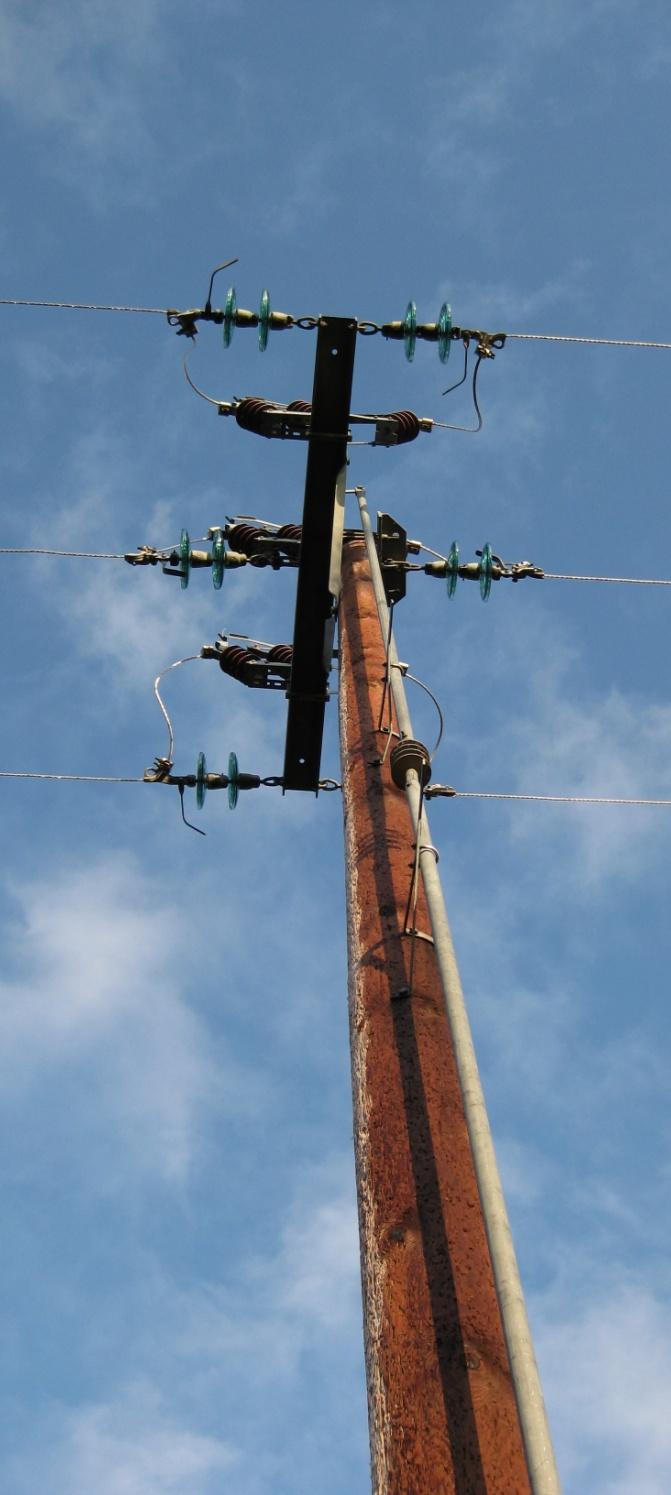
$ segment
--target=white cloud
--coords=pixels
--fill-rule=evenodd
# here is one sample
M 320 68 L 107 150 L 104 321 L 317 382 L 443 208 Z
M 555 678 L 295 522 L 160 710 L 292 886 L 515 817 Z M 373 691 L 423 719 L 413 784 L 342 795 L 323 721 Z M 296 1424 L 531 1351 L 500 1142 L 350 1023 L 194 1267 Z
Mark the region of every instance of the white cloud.
M 351 1328 L 360 1306 L 360 1268 L 357 1218 L 355 1209 L 352 1159 L 309 1170 L 282 1235 L 282 1248 L 273 1268 L 277 1304 L 280 1311 L 290 1317 L 296 1316 L 313 1333 L 344 1331 Z M 314 1194 L 327 1196 L 315 1201 Z
M 546 313 L 548 309 L 560 308 L 563 323 L 567 304 L 574 311 L 586 302 L 586 285 L 590 270 L 590 262 L 584 255 L 574 258 L 567 267 L 531 289 L 522 289 L 509 281 L 462 281 L 458 287 L 461 325 L 471 326 L 473 317 L 477 318 L 477 326 L 484 324 L 490 331 L 498 331 L 499 327 L 519 331 L 554 331 L 550 328 L 539 327 L 533 320 Z M 439 298 L 453 297 L 456 289 L 451 281 L 443 280 L 438 293 Z
M 275 1490 L 343 1489 L 344 1470 L 366 1468 L 365 1395 L 352 1160 L 333 1156 L 322 1164 L 298 1167 L 290 1176 L 290 1204 L 258 1200 L 271 1241 L 266 1251 L 251 1258 L 232 1221 L 215 1259 L 217 1278 L 203 1281 L 194 1265 L 186 1285 L 152 1249 L 144 1252 L 126 1287 L 115 1280 L 111 1294 L 103 1280 L 96 1288 L 95 1312 L 84 1313 L 83 1339 L 87 1364 L 95 1363 L 97 1378 L 116 1375 L 121 1350 L 128 1383 L 68 1408 L 59 1401 L 30 1407 L 30 1440 L 11 1463 L 10 1495 L 43 1490 L 50 1495 L 159 1495 L 209 1495 L 229 1487 L 246 1495 L 274 1495 Z M 308 1393 L 311 1413 L 306 1424 L 296 1413 Z
M 181 917 L 128 856 L 107 857 L 12 890 L 21 917 L 5 934 L 5 950 L 19 973 L 1 984 L 0 1038 L 3 1060 L 2 1098 L 5 1106 L 21 1105 L 27 1092 L 45 1097 L 47 1086 L 58 1118 L 49 1142 L 56 1147 L 63 1128 L 83 1126 L 88 1143 L 83 1165 L 89 1167 L 89 1148 L 104 1152 L 108 1163 L 96 1186 L 114 1190 L 139 1170 L 179 1184 L 193 1164 L 199 1130 L 215 1105 L 215 1075 L 224 1106 L 241 1102 L 240 1082 L 234 1066 L 219 1054 L 217 1068 L 202 1021 L 189 1006 L 179 985 L 186 973 L 175 957 L 175 931 Z
M 182 112 L 174 109 L 174 99 L 184 93 L 183 73 L 191 51 L 202 48 L 204 38 L 227 25 L 239 10 L 239 0 L 200 0 L 197 12 L 179 15 L 183 30 L 179 45 L 174 45 L 174 20 L 180 9 L 170 0 L 119 0 L 112 8 L 97 0 L 70 0 L 66 6 L 52 6 L 45 0 L 0 0 L 0 98 L 29 129 L 48 135 L 51 174 L 75 186 L 99 212 L 109 212 L 111 203 L 131 205 L 144 212 L 165 189 L 166 176 L 174 183 L 193 173 L 195 159 L 210 156 L 215 148 L 205 135 L 198 141 L 199 96 L 192 98 L 189 133 L 185 136 Z M 224 80 L 228 112 L 244 107 L 247 71 L 230 63 L 224 47 L 219 69 Z
M 580 649 L 576 626 L 559 622 L 542 604 L 500 617 L 481 668 L 480 681 L 490 685 L 488 723 L 469 735 L 463 764 L 449 776 L 459 789 L 550 795 L 671 800 L 671 709 L 633 690 L 626 693 L 615 685 L 588 686 L 588 656 Z M 588 891 L 593 897 L 613 882 L 632 883 L 651 870 L 653 856 L 665 854 L 669 809 L 593 806 L 502 804 L 491 807 L 511 839 L 531 846 L 543 833 L 543 877 L 546 890 L 562 900 L 581 900 Z M 467 671 L 468 636 L 454 666 Z M 529 864 L 534 878 L 539 874 L 534 853 Z M 508 681 L 508 694 L 501 694 L 503 680 Z M 543 588 L 565 585 L 547 581 Z M 515 691 L 512 711 L 509 690 Z
M 639 1284 L 619 1281 L 595 1292 L 589 1301 L 566 1297 L 543 1306 L 537 1337 L 545 1388 L 566 1495 L 639 1495 L 667 1495 L 671 1478 L 671 1426 L 667 1412 L 671 1390 L 671 1312 L 667 1303 Z
M 628 18 L 627 0 L 513 0 L 503 8 L 494 9 L 484 22 L 480 36 L 478 66 L 454 70 L 449 93 L 433 111 L 423 158 L 424 170 L 459 188 L 462 212 L 466 203 L 478 212 L 481 233 L 488 233 L 487 215 L 482 215 L 482 189 L 498 186 L 507 169 L 516 165 L 512 132 L 520 115 L 521 99 L 535 90 L 535 109 L 540 121 L 546 112 L 575 119 L 577 111 L 598 112 L 604 97 L 612 97 L 622 68 L 621 59 L 611 56 L 613 35 L 618 17 Z M 553 91 L 553 65 L 569 47 L 578 61 L 580 81 L 589 80 L 590 86 Z M 647 26 L 636 39 L 646 66 L 649 51 Z M 633 63 L 629 33 L 626 65 L 628 77 Z M 660 9 L 657 21 L 661 29 L 666 19 Z M 542 88 L 538 89 L 538 73 L 542 68 Z
M 138 145 L 139 117 L 128 87 L 129 80 L 142 65 L 149 48 L 156 45 L 160 9 L 155 0 L 141 0 L 135 4 L 123 0 L 111 10 L 98 0 L 76 0 L 65 8 L 55 8 L 40 0 L 28 4 L 5 0 L 2 6 L 3 40 L 0 55 L 0 91 L 5 100 L 34 122 L 75 129 L 83 145 L 127 150 Z
M 331 1157 L 321 1164 L 305 1165 L 292 1174 L 292 1199 L 279 1230 L 276 1250 L 248 1257 L 238 1276 L 235 1291 L 212 1286 L 172 1297 L 173 1307 L 179 1327 L 176 1332 L 181 1353 L 195 1360 L 234 1364 L 236 1375 L 293 1380 L 308 1349 L 322 1346 L 326 1335 L 332 1348 L 358 1335 L 361 1318 L 360 1269 L 353 1158 Z
M 82 1405 L 60 1417 L 52 1411 L 50 1431 L 55 1441 L 38 1451 L 13 1458 L 6 1473 L 13 1483 L 4 1487 L 14 1495 L 39 1489 L 50 1495 L 129 1495 L 187 1495 L 213 1495 L 222 1489 L 222 1478 L 236 1480 L 233 1471 L 238 1461 L 237 1450 L 218 1438 L 193 1430 L 163 1405 L 160 1394 L 150 1382 L 141 1381 L 127 1385 L 112 1401 Z

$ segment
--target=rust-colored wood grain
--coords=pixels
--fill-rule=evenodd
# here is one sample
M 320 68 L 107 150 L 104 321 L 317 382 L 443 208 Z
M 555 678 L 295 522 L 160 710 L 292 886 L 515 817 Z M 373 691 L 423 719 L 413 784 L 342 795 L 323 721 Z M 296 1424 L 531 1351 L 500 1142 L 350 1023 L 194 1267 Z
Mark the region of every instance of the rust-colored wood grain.
M 527 1495 L 529 1482 L 442 990 L 431 943 L 416 940 L 412 992 L 408 995 L 410 940 L 402 934 L 413 859 L 413 831 L 404 793 L 393 785 L 387 763 L 379 766 L 386 738 L 376 731 L 385 672 L 383 643 L 363 542 L 353 541 L 345 545 L 340 623 L 341 659 L 340 701 L 348 911 L 349 995 L 354 1121 L 373 1493 L 381 1495 Z M 431 932 L 420 886 L 416 927 Z

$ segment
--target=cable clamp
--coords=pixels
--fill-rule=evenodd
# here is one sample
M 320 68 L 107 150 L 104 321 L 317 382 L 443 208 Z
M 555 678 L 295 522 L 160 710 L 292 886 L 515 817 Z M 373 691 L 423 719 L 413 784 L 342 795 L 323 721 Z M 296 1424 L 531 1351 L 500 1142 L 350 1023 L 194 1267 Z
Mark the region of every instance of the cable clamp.
M 143 565 L 155 565 L 164 559 L 163 554 L 159 553 L 154 546 L 142 545 L 134 552 L 129 552 L 124 554 L 124 560 L 128 563 L 134 566 Z
M 531 577 L 537 579 L 543 579 L 545 573 L 542 568 L 535 565 L 527 561 L 521 561 L 510 565 L 509 572 L 511 579 L 516 582 L 527 577 Z
M 475 334 L 478 339 L 476 350 L 478 357 L 494 359 L 495 355 L 495 351 L 500 350 L 505 344 L 506 338 L 506 334 L 502 333 L 492 334 L 480 331 Z
M 447 785 L 433 784 L 427 786 L 424 791 L 424 797 L 427 799 L 435 797 L 457 797 L 459 792 L 454 787 Z
M 152 769 L 145 769 L 143 777 L 145 782 L 154 783 L 168 782 L 173 764 L 171 759 L 166 757 L 156 757 L 154 761 L 154 765 Z

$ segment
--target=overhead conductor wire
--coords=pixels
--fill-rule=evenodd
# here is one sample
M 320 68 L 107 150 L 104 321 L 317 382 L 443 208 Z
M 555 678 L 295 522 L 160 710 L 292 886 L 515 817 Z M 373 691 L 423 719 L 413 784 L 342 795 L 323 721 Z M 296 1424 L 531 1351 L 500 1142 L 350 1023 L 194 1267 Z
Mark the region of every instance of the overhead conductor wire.
M 543 571 L 543 579 L 552 579 L 583 582 L 639 585 L 654 586 L 671 586 L 671 579 L 656 579 L 613 576 L 583 575 L 552 573 Z
M 76 558 L 109 559 L 122 560 L 126 558 L 123 553 L 92 552 L 77 552 L 66 550 L 59 550 L 40 547 L 4 547 L 0 548 L 0 554 L 17 555 L 23 554 L 30 555 L 43 555 Z
M 533 1495 L 559 1495 L 560 1487 L 514 1248 L 469 1023 L 437 867 L 424 808 L 419 773 L 411 768 L 406 775 L 406 791 L 420 860 L 438 967 L 442 984 L 493 1271 Z M 386 637 L 389 624 L 388 611 L 371 522 L 363 489 L 357 495 L 382 634 Z M 413 738 L 401 670 L 391 669 L 391 689 L 399 730 L 404 737 Z M 398 663 L 393 636 L 390 641 L 391 665 Z
M 424 793 L 427 798 L 440 797 L 493 800 L 520 801 L 559 804 L 628 806 L 671 807 L 671 799 L 600 796 L 558 795 L 484 791 L 462 791 L 449 786 L 431 784 Z
M 632 339 L 619 339 L 566 335 L 535 333 L 507 332 L 505 337 L 509 339 L 590 345 L 621 347 L 631 347 L 666 350 L 671 350 L 671 342 L 655 341 Z
M 575 335 L 522 332 L 505 332 L 506 339 L 598 346 L 624 347 L 665 350 L 671 350 L 671 341 L 618 338 L 609 338 Z M 174 313 L 174 309 L 143 306 L 71 302 L 31 298 L 0 298 L 0 306 L 48 308 L 167 316 Z M 223 263 L 212 274 L 208 296 L 207 311 L 211 313 L 212 282 L 217 271 L 235 263 L 238 259 L 234 258 Z M 306 324 L 317 326 L 318 318 L 294 318 L 294 325 Z M 375 332 L 383 330 L 375 323 L 360 324 L 360 331 L 364 326 Z
M 68 303 L 60 301 L 10 298 L 0 298 L 0 305 L 9 306 L 26 306 L 42 308 L 71 309 L 77 310 L 111 312 L 146 314 L 167 315 L 167 309 L 152 307 L 117 305 L 107 305 L 87 303 Z
M 15 778 L 80 782 L 115 783 L 139 783 L 146 782 L 144 777 L 137 777 L 65 774 L 56 774 L 40 772 L 0 770 L 0 778 Z

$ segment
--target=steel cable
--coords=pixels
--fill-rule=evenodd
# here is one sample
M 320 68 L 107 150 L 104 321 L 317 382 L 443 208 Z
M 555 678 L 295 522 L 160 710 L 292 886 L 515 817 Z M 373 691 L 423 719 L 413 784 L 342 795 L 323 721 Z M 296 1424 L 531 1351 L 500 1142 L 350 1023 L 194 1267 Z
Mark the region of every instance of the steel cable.
M 560 343 L 570 343 L 588 345 L 647 348 L 654 349 L 671 350 L 671 342 L 652 341 L 628 339 L 618 339 L 565 335 L 509 332 L 505 334 L 506 339 L 541 341 Z
M 0 547 L 0 554 L 7 554 L 16 555 L 20 554 L 43 555 L 77 558 L 112 559 L 122 560 L 126 558 L 123 553 L 92 552 L 76 552 L 65 550 L 58 550 L 41 547 Z
M 115 783 L 139 783 L 146 782 L 143 777 L 108 776 L 92 775 L 60 774 L 26 771 L 16 771 L 0 770 L 0 778 L 13 778 L 84 782 Z
M 479 791 L 463 791 L 455 789 L 451 786 L 429 785 L 425 792 L 425 798 L 443 797 L 494 800 L 525 801 L 564 804 L 597 804 L 621 806 L 636 806 L 671 807 L 671 799 L 640 798 L 568 795 L 553 795 Z
M 612 576 L 586 575 L 578 575 L 543 572 L 543 578 L 583 582 L 609 583 L 660 586 L 671 586 L 671 579 L 655 579 Z
M 69 309 L 110 312 L 167 315 L 167 309 L 160 308 L 118 305 L 108 305 L 85 303 L 67 303 L 60 301 L 8 298 L 0 298 L 0 305 L 9 306 L 30 306 L 44 308 Z

